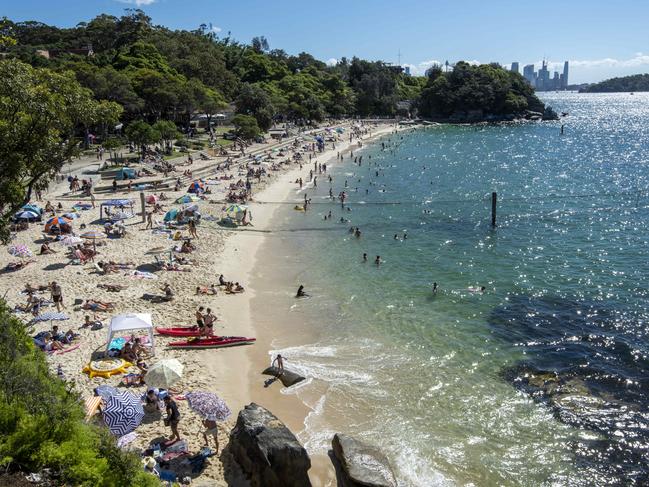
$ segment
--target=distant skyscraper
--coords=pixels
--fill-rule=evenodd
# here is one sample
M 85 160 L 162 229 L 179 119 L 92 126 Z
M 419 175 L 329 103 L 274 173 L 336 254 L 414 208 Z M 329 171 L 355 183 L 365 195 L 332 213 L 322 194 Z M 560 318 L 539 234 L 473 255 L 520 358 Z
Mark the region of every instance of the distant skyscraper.
M 406 66 L 404 69 L 404 73 L 408 76 L 410 76 L 411 72 L 410 71 L 410 66 Z
M 565 60 L 564 64 L 563 73 L 563 80 L 562 89 L 567 89 L 569 82 L 568 75 L 569 77 L 569 62 Z
M 535 65 L 532 64 L 524 66 L 523 71 L 523 75 L 528 82 L 533 86 L 535 86 L 536 82 L 536 75 L 534 70 L 534 66 Z
M 517 62 L 512 62 L 511 67 L 511 71 L 517 73 L 519 73 L 519 63 Z

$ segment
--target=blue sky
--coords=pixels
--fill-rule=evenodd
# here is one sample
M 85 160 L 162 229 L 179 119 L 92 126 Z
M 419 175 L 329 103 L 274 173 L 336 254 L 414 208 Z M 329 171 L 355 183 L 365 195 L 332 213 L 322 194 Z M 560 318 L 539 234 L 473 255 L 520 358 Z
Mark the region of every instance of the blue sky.
M 497 0 L 331 0 L 314 2 L 286 0 L 1 0 L 0 14 L 15 20 L 36 20 L 60 26 L 72 26 L 103 12 L 118 15 L 126 8 L 136 6 L 145 10 L 155 23 L 174 28 L 193 29 L 202 23 L 211 23 L 222 35 L 229 31 L 235 39 L 246 42 L 256 35 L 265 35 L 273 48 L 281 48 L 290 53 L 306 51 L 325 61 L 356 55 L 368 59 L 379 59 L 396 63 L 401 50 L 401 63 L 410 65 L 413 72 L 421 73 L 434 62 L 464 60 L 482 62 L 496 61 L 507 65 L 513 61 L 539 64 L 544 57 L 559 66 L 566 60 L 571 61 L 570 82 L 591 82 L 615 76 L 649 72 L 649 0 L 565 0 L 561 1 Z

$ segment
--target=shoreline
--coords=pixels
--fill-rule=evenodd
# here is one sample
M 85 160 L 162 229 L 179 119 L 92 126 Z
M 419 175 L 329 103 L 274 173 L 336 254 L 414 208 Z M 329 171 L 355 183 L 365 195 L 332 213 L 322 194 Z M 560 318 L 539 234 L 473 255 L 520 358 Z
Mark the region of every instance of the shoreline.
M 305 428 L 304 423 L 312 409 L 292 394 L 283 394 L 281 384 L 276 383 L 265 389 L 264 382 L 270 377 L 261 375 L 261 371 L 270 364 L 273 338 L 284 333 L 292 333 L 307 341 L 310 333 L 306 328 L 295 330 L 275 322 L 276 317 L 285 311 L 281 309 L 268 313 L 262 308 L 275 301 L 273 294 L 292 294 L 293 289 L 278 289 L 270 288 L 275 279 L 268 275 L 267 262 L 275 257 L 269 249 L 273 235 L 264 231 L 276 227 L 284 206 L 289 207 L 294 202 L 299 203 L 295 181 L 300 176 L 307 180 L 310 165 L 307 161 L 302 168 L 294 167 L 278 175 L 268 186 L 255 196 L 255 201 L 248 204 L 253 216 L 253 223 L 263 222 L 262 226 L 254 228 L 258 231 L 243 230 L 236 232 L 226 240 L 223 251 L 218 256 L 219 266 L 226 276 L 236 274 L 247 284 L 245 294 L 234 296 L 228 299 L 237 305 L 221 309 L 221 314 L 225 323 L 237 323 L 237 333 L 248 334 L 257 338 L 255 345 L 246 349 L 236 362 L 227 362 L 222 354 L 206 359 L 206 368 L 212 373 L 238 373 L 244 379 L 238 384 L 230 382 L 219 389 L 237 410 L 251 402 L 255 402 L 269 409 L 297 436 Z M 314 455 L 310 453 L 312 465 L 309 475 L 314 486 L 330 485 L 335 479 L 335 473 L 328 455 Z M 358 140 L 347 141 L 333 149 L 317 155 L 311 162 L 326 163 L 328 169 L 337 163 L 336 152 L 345 153 L 351 150 L 359 149 Z M 396 130 L 412 129 L 412 127 L 397 128 L 391 124 L 373 129 L 371 136 L 361 139 L 364 148 L 375 140 Z M 308 191 L 310 183 L 304 186 L 302 191 Z

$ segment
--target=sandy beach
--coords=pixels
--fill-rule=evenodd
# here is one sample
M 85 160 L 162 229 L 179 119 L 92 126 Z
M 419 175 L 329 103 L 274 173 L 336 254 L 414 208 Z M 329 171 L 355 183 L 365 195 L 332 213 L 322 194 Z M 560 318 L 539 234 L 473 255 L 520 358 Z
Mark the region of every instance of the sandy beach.
M 310 166 L 307 153 L 302 169 L 294 162 L 277 171 L 269 170 L 269 176 L 253 187 L 253 201 L 249 202 L 253 226 L 232 230 L 216 225 L 230 183 L 246 177 L 245 165 L 251 161 L 247 157 L 236 160 L 230 169 L 234 180 L 215 181 L 207 198 L 197 203 L 203 216 L 198 232 L 199 238 L 193 240 L 197 250 L 186 256 L 193 264 L 180 267 L 182 271 L 155 270 L 154 249 L 168 248 L 174 243 L 167 233 L 147 230 L 139 214 L 126 221 L 126 237 L 99 239 L 95 261 L 76 265 L 66 255 L 68 249 L 57 243 L 50 244 L 55 254 L 37 255 L 42 240 L 43 224 L 31 223 L 28 230 L 18 232 L 11 245 L 25 244 L 35 254 L 32 263 L 17 271 L 3 274 L 0 289 L 11 307 L 25 304 L 26 296 L 20 293 L 27 283 L 41 286 L 55 281 L 62 287 L 66 315 L 71 319 L 57 323 L 61 331 L 71 330 L 80 336 L 69 348 L 49 355 L 49 361 L 83 397 L 91 396 L 94 388 L 102 384 L 121 385 L 123 375 L 92 379 L 81 371 L 86 364 L 105 350 L 108 326 L 111 316 L 129 312 L 151 313 L 154 326 L 166 327 L 194 324 L 194 312 L 200 306 L 210 307 L 218 319 L 214 330 L 217 335 L 257 337 L 253 346 L 200 350 L 176 350 L 165 346 L 171 339 L 156 335 L 156 356 L 146 360 L 150 365 L 163 358 L 176 358 L 184 364 L 184 376 L 173 386 L 176 391 L 204 390 L 215 392 L 226 401 L 232 412 L 231 418 L 219 425 L 220 448 L 222 452 L 239 410 L 253 400 L 275 413 L 295 434 L 301 430 L 309 410 L 293 396 L 282 394 L 279 382 L 264 388 L 265 377 L 259 373 L 269 364 L 272 339 L 279 334 L 292 332 L 281 325 L 281 310 L 272 310 L 267 317 L 280 318 L 279 322 L 269 323 L 269 319 L 256 321 L 259 313 L 265 316 L 265 310 L 256 309 L 259 303 L 272 304 L 272 292 L 295 293 L 294 289 L 267 289 L 259 284 L 265 261 L 274 257 L 263 253 L 264 241 L 272 235 L 275 214 L 282 202 L 299 201 L 303 196 L 295 182 L 300 176 L 307 182 Z M 212 458 L 197 480 L 209 486 L 238 483 L 237 468 L 228 456 L 221 454 Z M 188 440 L 191 451 L 197 451 L 203 444 L 201 419 L 189 409 L 186 401 L 178 400 L 181 413 L 180 434 Z M 170 435 L 161 417 L 148 415 L 136 431 L 137 437 L 130 447 L 145 448 L 153 439 Z M 240 282 L 245 288 L 245 293 L 228 295 L 219 290 L 218 296 L 196 295 L 195 288 L 216 283 L 221 273 L 228 280 Z M 331 150 L 331 143 L 311 161 L 330 165 L 335 162 L 337 153 L 358 147 L 358 139 L 350 142 L 347 131 Z M 131 269 L 108 275 L 96 271 L 96 262 L 109 260 L 132 264 L 137 270 L 153 273 L 154 279 L 142 279 L 131 275 Z M 101 229 L 98 208 L 80 211 L 73 223 L 74 233 Z M 67 194 L 66 183 L 54 185 L 44 199 L 61 204 L 65 213 L 77 202 L 90 200 Z M 311 474 L 314 485 L 328 485 L 333 477 L 328 459 L 315 457 Z M 205 178 L 214 177 L 219 158 L 178 168 L 177 176 L 187 168 Z M 168 283 L 174 292 L 174 301 L 153 304 L 141 297 L 145 294 L 161 295 L 163 286 Z M 193 178 L 182 177 L 182 191 L 165 191 L 164 211 L 176 206 L 173 202 L 182 195 Z M 91 312 L 78 306 L 88 299 L 113 303 L 111 312 Z M 109 198 L 129 198 L 135 201 L 135 211 L 139 211 L 139 193 L 96 194 L 96 205 Z M 97 331 L 80 327 L 86 315 L 101 320 L 105 326 Z M 378 127 L 366 127 L 373 138 L 394 131 L 394 125 L 385 124 Z M 50 321 L 27 325 L 31 335 L 51 329 Z M 5 252 L 0 257 L 0 266 L 19 260 Z M 115 293 L 98 286 L 107 284 L 127 286 Z M 133 393 L 140 395 L 146 391 L 146 386 L 129 386 Z M 27 322 L 32 316 L 19 312 L 20 318 Z M 366 143 L 371 139 L 368 133 L 361 142 Z M 40 295 L 49 300 L 50 292 Z M 44 311 L 57 309 L 50 305 Z M 154 216 L 161 221 L 162 214 Z

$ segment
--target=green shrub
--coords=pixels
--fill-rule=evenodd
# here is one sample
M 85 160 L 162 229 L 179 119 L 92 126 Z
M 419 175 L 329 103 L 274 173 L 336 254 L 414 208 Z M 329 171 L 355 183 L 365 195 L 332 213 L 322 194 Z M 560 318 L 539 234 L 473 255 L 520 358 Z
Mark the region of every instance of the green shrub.
M 63 482 L 71 485 L 111 487 L 116 486 L 159 486 L 158 479 L 143 472 L 138 456 L 118 449 L 115 440 L 106 429 L 87 424 L 83 421 L 84 411 L 78 396 L 69 390 L 66 384 L 50 373 L 44 354 L 34 346 L 22 323 L 10 315 L 4 302 L 0 302 L 0 360 L 4 365 L 0 370 L 0 466 L 7 469 L 18 468 L 29 471 L 37 471 L 43 468 L 50 468 Z

